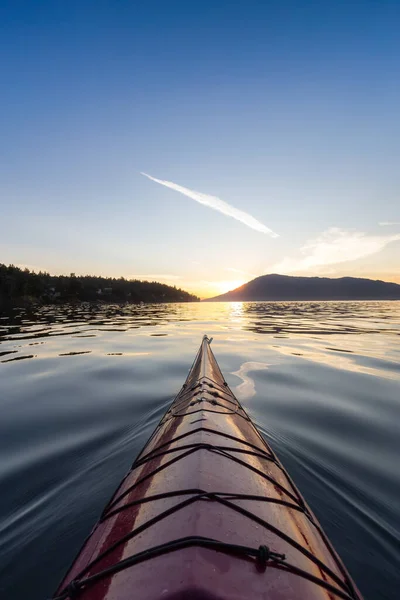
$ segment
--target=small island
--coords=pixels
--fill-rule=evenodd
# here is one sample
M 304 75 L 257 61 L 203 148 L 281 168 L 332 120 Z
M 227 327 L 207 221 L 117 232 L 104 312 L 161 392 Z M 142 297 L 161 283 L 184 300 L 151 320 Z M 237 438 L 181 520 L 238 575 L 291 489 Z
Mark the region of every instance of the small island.
M 198 302 L 199 298 L 181 289 L 154 281 L 128 280 L 124 278 L 110 278 L 88 275 L 82 276 L 72 273 L 68 276 L 64 275 L 55 276 L 45 272 L 37 273 L 11 265 L 0 264 L 0 307 L 18 304 L 58 304 L 77 301 L 92 301 L 112 303 L 126 302 L 131 303 L 159 303 L 182 302 Z
M 317 277 L 301 277 L 270 274 L 258 277 L 243 285 L 224 294 L 205 300 L 223 302 L 250 301 L 311 301 L 340 300 L 400 300 L 400 285 L 394 283 L 362 278 L 348 277 L 335 278 Z

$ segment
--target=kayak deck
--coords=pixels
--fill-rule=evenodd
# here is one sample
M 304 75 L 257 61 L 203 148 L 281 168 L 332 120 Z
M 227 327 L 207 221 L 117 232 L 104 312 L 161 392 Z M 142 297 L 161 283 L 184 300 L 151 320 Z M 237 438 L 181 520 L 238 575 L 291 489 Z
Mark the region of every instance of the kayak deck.
M 325 600 L 337 598 L 355 600 L 361 597 L 345 568 L 327 539 L 315 517 L 272 450 L 263 439 L 225 381 L 210 347 L 210 340 L 205 336 L 185 383 L 107 506 L 55 594 L 59 599 L 76 598 L 87 600 L 179 600 L 185 598 L 211 600 L 267 599 L 272 600 Z

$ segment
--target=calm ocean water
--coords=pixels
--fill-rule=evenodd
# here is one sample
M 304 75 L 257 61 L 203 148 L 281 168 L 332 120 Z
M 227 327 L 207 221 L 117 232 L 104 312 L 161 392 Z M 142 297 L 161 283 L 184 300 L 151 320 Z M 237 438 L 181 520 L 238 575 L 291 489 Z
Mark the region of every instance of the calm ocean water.
M 17 309 L 0 317 L 0 596 L 9 600 L 42 600 L 50 596 L 109 498 L 183 382 L 204 333 L 214 337 L 213 350 L 228 381 L 305 496 L 367 600 L 399 599 L 400 542 L 400 302 L 311 302 L 305 303 L 213 303 L 133 306 L 91 306 L 45 307 L 32 311 Z

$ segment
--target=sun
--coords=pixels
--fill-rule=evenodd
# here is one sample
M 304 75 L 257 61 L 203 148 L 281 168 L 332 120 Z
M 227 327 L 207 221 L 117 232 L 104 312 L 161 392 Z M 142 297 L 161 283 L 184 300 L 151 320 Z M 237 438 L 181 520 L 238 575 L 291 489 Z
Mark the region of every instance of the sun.
M 245 280 L 227 280 L 229 281 L 224 281 L 218 282 L 216 285 L 216 289 L 217 287 L 219 293 L 222 294 L 228 292 L 237 288 L 241 286 L 245 283 L 246 283 Z

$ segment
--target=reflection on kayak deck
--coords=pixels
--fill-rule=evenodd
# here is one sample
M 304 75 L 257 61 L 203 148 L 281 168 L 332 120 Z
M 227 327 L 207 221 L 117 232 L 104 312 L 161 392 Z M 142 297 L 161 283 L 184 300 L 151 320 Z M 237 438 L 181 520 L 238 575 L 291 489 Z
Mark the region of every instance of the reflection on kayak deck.
M 198 340 L 206 332 L 214 338 L 213 348 L 231 389 L 241 388 L 244 406 L 291 474 L 367 600 L 397 600 L 400 559 L 398 551 L 400 475 L 397 462 L 400 433 L 399 404 L 399 364 L 400 302 L 272 302 L 268 303 L 207 303 L 164 305 L 81 305 L 20 308 L 3 315 L 0 321 L 0 543 L 0 595 L 12 600 L 37 600 L 49 597 L 100 514 L 101 510 L 173 398 L 187 373 L 188 362 L 197 350 Z

